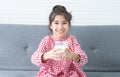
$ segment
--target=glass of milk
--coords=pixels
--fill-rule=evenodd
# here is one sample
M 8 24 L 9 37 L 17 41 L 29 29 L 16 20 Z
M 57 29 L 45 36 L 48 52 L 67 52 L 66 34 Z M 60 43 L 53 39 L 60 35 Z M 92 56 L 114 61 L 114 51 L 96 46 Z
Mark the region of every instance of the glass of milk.
M 55 43 L 53 44 L 55 44 L 54 48 L 58 48 L 61 49 L 60 52 L 63 53 L 63 56 L 67 56 L 66 55 L 65 49 L 68 48 L 68 42 L 66 41 L 55 41 Z
M 66 41 L 56 41 L 55 44 L 55 48 L 59 48 L 64 51 L 67 47 L 68 49 L 68 42 Z

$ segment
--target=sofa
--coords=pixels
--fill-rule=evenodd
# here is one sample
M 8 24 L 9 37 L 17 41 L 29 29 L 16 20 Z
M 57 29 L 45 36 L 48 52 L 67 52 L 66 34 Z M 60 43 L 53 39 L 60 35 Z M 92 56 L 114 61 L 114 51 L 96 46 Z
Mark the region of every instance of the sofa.
M 15 24 L 0 24 L 0 77 L 35 77 L 40 68 L 31 63 L 31 55 L 34 53 L 38 46 L 42 38 L 47 35 L 51 33 L 50 32 L 47 25 L 33 25 Z M 101 25 L 79 26 L 75 26 L 75 25 L 71 27 L 69 33 L 74 35 L 78 40 L 78 42 L 81 44 L 81 48 L 87 53 L 88 57 L 88 63 L 84 66 L 81 68 L 84 70 L 88 77 L 120 77 L 120 34 L 120 25 Z

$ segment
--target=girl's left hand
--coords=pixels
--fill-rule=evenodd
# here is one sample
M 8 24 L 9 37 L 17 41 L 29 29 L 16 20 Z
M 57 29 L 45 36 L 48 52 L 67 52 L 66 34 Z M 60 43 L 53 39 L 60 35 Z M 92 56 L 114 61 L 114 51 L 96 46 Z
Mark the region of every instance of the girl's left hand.
M 69 60 L 73 60 L 75 62 L 79 62 L 80 60 L 80 55 L 75 53 L 69 49 L 67 47 L 65 50 L 66 55 L 62 57 L 64 58 L 62 59 Z

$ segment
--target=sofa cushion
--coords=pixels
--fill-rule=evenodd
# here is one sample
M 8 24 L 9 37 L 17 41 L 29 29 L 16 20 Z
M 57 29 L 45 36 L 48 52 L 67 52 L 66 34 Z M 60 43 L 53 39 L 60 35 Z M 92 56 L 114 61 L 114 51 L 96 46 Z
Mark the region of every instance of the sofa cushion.
M 0 71 L 0 77 L 35 77 L 35 75 L 36 75 L 38 71 L 13 71 L 5 70 L 3 71 L 4 70 Z M 87 75 L 87 77 L 120 77 L 120 73 L 118 72 L 85 72 Z
M 86 72 L 87 76 L 88 77 L 120 77 L 120 72 Z
M 0 71 L 0 77 L 35 77 L 35 75 L 36 75 L 38 71 L 13 71 L 5 70 L 3 71 L 4 70 Z

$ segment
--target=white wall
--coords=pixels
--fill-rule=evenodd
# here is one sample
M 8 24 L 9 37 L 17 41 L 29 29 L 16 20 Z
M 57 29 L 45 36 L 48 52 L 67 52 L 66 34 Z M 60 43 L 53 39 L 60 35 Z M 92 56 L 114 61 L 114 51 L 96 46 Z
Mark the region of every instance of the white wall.
M 0 0 L 0 24 L 32 24 L 43 25 L 47 25 L 48 23 L 48 18 L 49 14 L 51 11 L 53 6 L 57 4 L 61 4 L 65 6 L 68 10 L 68 11 L 72 12 L 73 17 L 72 24 L 75 25 L 120 25 L 120 0 Z

